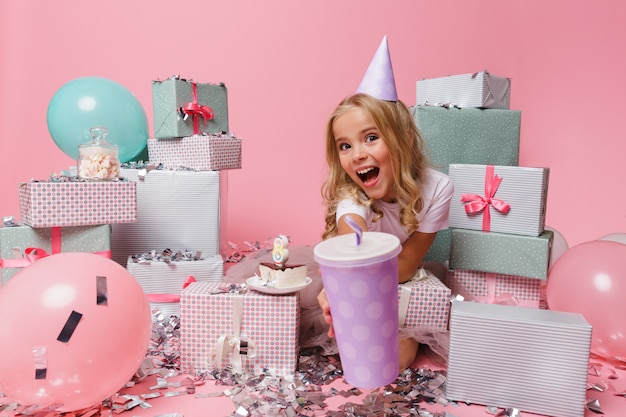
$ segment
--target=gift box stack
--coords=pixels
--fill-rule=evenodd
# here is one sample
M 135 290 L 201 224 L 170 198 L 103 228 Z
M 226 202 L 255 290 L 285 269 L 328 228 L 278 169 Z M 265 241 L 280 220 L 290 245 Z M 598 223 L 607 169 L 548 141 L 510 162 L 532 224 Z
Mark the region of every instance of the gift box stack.
M 448 399 L 519 408 L 525 411 L 554 415 L 583 415 L 586 377 L 591 331 L 583 317 L 565 317 L 555 312 L 539 309 L 541 283 L 547 279 L 553 233 L 545 228 L 549 168 L 519 167 L 520 111 L 510 110 L 510 80 L 483 72 L 417 81 L 416 87 L 417 104 L 413 109 L 415 121 L 430 149 L 432 159 L 437 168 L 449 174 L 455 187 L 450 210 L 449 229 L 439 237 L 427 258 L 445 264 L 448 268 L 446 283 L 455 295 L 462 295 L 465 302 L 454 302 L 450 314 L 450 354 L 448 368 Z M 548 349 L 550 342 L 541 339 L 548 334 L 566 345 L 573 343 L 577 347 L 562 357 L 563 349 Z M 522 381 L 543 388 L 542 396 L 529 396 L 526 388 L 518 383 Z M 566 391 L 574 404 L 573 409 L 558 408 Z M 490 382 L 476 388 L 476 375 L 484 375 Z M 544 371 L 549 362 L 550 374 L 569 375 L 565 378 L 548 377 Z M 522 362 L 511 361 L 517 357 L 524 357 Z M 518 377 L 523 367 L 524 377 Z
M 241 140 L 229 132 L 227 88 L 224 84 L 198 83 L 177 77 L 152 82 L 152 92 L 154 119 L 154 137 L 147 139 L 148 161 L 123 164 L 120 174 L 137 186 L 137 223 L 116 225 L 112 229 L 112 252 L 114 260 L 127 268 L 138 281 L 146 293 L 153 309 L 158 309 L 163 316 L 180 316 L 180 294 L 191 278 L 197 281 L 222 281 L 224 274 L 224 264 L 220 252 L 220 219 L 224 170 L 241 168 Z
M 63 252 L 88 252 L 111 258 L 111 224 L 135 223 L 137 216 L 136 185 L 132 182 L 120 180 L 112 181 L 82 181 L 70 176 L 53 174 L 49 179 L 28 181 L 19 184 L 20 223 L 16 222 L 12 216 L 3 217 L 3 223 L 0 227 L 0 276 L 3 285 L 23 268 L 43 257 Z
M 278 375 L 294 374 L 297 364 L 300 303 L 298 293 L 283 295 L 264 294 L 241 286 L 224 283 L 224 263 L 220 251 L 220 237 L 227 170 L 242 168 L 242 140 L 229 131 L 227 89 L 223 83 L 203 83 L 175 77 L 153 81 L 154 137 L 147 140 L 148 162 L 125 164 L 120 173 L 137 185 L 137 223 L 130 225 L 115 225 L 112 235 L 113 259 L 126 266 L 144 288 L 152 305 L 165 315 L 180 316 L 181 367 L 186 371 L 199 372 L 226 368 L 238 373 L 245 372 L 255 374 L 267 372 Z

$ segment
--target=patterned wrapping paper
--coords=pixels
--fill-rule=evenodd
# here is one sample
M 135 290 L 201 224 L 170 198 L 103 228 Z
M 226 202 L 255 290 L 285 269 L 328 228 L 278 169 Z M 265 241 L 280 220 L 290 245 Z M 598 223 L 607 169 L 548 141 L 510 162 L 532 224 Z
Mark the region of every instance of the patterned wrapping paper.
M 449 270 L 446 279 L 446 283 L 450 288 L 453 295 L 462 295 L 466 301 L 476 301 L 486 303 L 494 303 L 521 306 L 531 308 L 539 308 L 540 302 L 540 295 L 542 280 L 531 278 L 515 276 L 503 274 L 496 274 L 488 272 L 457 269 L 455 270 Z
M 229 131 L 227 88 L 223 83 L 216 84 L 210 83 L 196 83 L 192 81 L 173 77 L 166 80 L 152 82 L 152 93 L 154 124 L 154 136 L 159 139 L 187 137 L 200 133 L 216 133 Z M 186 115 L 179 110 L 186 107 L 197 109 L 197 114 L 190 113 Z M 205 119 L 199 112 L 200 110 L 212 113 L 213 117 Z M 198 130 L 193 129 L 195 122 Z M 194 88 L 196 89 L 194 101 Z
M 194 171 L 153 169 L 140 178 L 140 169 L 121 168 L 121 175 L 136 183 L 137 187 L 137 200 L 138 222 L 130 224 L 114 224 L 112 230 L 112 249 L 113 259 L 125 267 L 129 256 L 150 251 L 156 248 L 168 248 L 175 252 L 193 249 L 200 251 L 205 258 L 219 253 L 220 235 L 220 171 Z
M 513 110 L 462 108 L 462 109 L 433 106 L 413 106 L 412 110 L 414 119 L 425 140 L 429 150 L 432 162 L 436 168 L 443 172 L 448 173 L 448 165 L 453 163 L 518 166 L 521 118 L 521 111 Z
M 462 107 L 505 109 L 510 109 L 510 95 L 511 79 L 493 75 L 484 70 L 480 72 L 452 75 L 428 79 L 418 80 L 416 84 L 416 105 L 433 104 L 447 104 Z
M 180 317 L 180 295 L 190 276 L 196 281 L 222 282 L 224 275 L 224 262 L 221 255 L 216 255 L 203 259 L 182 261 L 166 262 L 153 260 L 148 263 L 142 263 L 134 262 L 131 257 L 128 258 L 127 269 L 139 283 L 147 296 L 152 310 L 158 309 L 165 317 L 174 316 Z
M 199 371 L 218 368 L 223 369 L 230 366 L 237 372 L 246 372 L 256 375 L 263 373 L 279 376 L 293 375 L 297 368 L 299 352 L 298 338 L 300 319 L 300 297 L 299 292 L 283 295 L 270 295 L 246 289 L 241 293 L 220 292 L 233 284 L 210 282 L 194 282 L 181 292 L 181 369 Z M 234 348 L 228 348 L 230 341 Z
M 19 184 L 20 221 L 29 226 L 39 228 L 80 226 L 127 223 L 133 223 L 137 221 L 137 196 L 136 183 L 129 181 L 102 181 L 60 182 L 36 181 Z
M 18 272 L 33 261 L 42 256 L 63 252 L 85 252 L 94 253 L 111 258 L 111 226 L 107 225 L 54 228 L 34 228 L 25 225 L 9 227 L 0 227 L 0 277 L 3 285 Z M 30 248 L 37 248 L 37 255 L 29 256 L 24 253 Z
M 454 193 L 451 202 L 449 224 L 450 228 L 458 228 L 534 236 L 540 235 L 545 230 L 545 222 L 549 175 L 549 168 L 541 168 L 479 165 L 473 164 L 449 164 L 449 175 L 454 184 Z
M 425 327 L 446 330 L 448 325 L 450 306 L 451 290 L 430 272 L 422 269 L 418 271 L 418 276 L 412 280 L 398 286 L 399 307 L 399 321 L 400 327 Z
M 166 169 L 175 169 L 182 166 L 196 170 L 214 170 L 237 169 L 241 168 L 242 158 L 242 139 L 226 135 L 210 135 L 195 135 L 190 137 L 166 139 L 160 139 L 148 138 L 147 143 L 148 152 L 150 162 L 161 163 Z
M 592 327 L 580 314 L 530 308 L 472 302 L 453 301 L 451 310 L 449 350 L 446 395 L 448 400 L 466 402 L 504 408 L 514 407 L 524 412 L 556 417 L 583 417 L 585 411 L 588 369 Z
M 486 232 L 463 229 L 452 229 L 452 243 L 449 267 L 453 269 L 461 269 L 497 273 L 545 280 L 548 276 L 551 250 L 554 235 L 553 231 L 547 230 L 537 237 L 491 232 Z

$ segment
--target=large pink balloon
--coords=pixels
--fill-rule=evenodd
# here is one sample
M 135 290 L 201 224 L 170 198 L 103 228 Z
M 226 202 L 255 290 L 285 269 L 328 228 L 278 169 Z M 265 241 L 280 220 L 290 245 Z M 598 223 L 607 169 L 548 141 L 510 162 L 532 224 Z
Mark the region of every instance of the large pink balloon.
M 0 345 L 0 391 L 23 405 L 49 406 L 59 404 L 59 411 L 73 411 L 96 405 L 122 388 L 134 374 L 145 357 L 151 333 L 151 317 L 149 304 L 141 287 L 127 270 L 112 260 L 91 253 L 61 253 L 39 260 L 16 274 L 0 291 L 0 334 L 2 338 Z
M 596 240 L 576 245 L 564 253 L 553 266 L 549 274 L 546 291 L 548 307 L 553 310 L 581 313 L 593 327 L 591 347 L 592 352 L 607 358 L 626 360 L 626 245 L 611 241 Z

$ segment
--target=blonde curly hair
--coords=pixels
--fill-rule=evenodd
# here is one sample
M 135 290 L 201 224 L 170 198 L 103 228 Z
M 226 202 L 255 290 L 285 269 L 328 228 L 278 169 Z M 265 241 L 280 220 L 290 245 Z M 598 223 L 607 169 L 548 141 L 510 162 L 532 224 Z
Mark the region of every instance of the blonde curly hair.
M 326 207 L 325 220 L 325 230 L 322 235 L 323 240 L 336 235 L 338 231 L 336 220 L 337 205 L 341 199 L 350 198 L 371 209 L 376 215 L 374 222 L 382 218 L 382 213 L 376 206 L 375 201 L 369 198 L 359 185 L 354 182 L 341 166 L 333 130 L 333 124 L 336 119 L 354 108 L 361 108 L 370 115 L 390 153 L 392 171 L 395 179 L 393 192 L 397 200 L 401 205 L 401 223 L 409 234 L 417 230 L 419 223 L 416 216 L 423 207 L 421 192 L 426 168 L 430 165 L 427 155 L 425 142 L 414 121 L 412 114 L 402 101 L 393 102 L 378 99 L 366 94 L 359 93 L 348 97 L 341 101 L 329 118 L 326 131 L 326 158 L 329 169 L 328 177 L 322 187 L 322 196 Z

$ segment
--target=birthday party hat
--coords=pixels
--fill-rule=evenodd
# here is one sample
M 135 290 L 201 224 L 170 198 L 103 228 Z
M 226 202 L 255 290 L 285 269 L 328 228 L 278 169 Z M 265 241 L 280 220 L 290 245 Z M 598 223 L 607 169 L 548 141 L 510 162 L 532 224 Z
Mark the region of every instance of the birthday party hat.
M 375 54 L 357 90 L 357 93 L 365 93 L 386 101 L 398 101 L 395 80 L 386 36 L 384 36 L 382 41 Z

